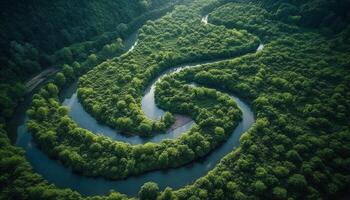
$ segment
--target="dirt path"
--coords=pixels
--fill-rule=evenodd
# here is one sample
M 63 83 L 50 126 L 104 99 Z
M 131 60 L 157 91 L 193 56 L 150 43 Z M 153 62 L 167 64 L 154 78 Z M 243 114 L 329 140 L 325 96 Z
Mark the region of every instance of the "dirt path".
M 41 83 L 49 76 L 50 76 L 59 71 L 60 70 L 55 67 L 51 67 L 47 69 L 46 69 L 25 83 L 26 93 L 30 93 L 31 92 Z

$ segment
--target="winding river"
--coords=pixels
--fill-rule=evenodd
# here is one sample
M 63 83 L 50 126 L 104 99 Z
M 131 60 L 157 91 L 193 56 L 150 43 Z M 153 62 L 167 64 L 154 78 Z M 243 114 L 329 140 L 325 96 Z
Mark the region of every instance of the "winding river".
M 81 176 L 74 173 L 69 169 L 64 167 L 59 161 L 52 160 L 33 143 L 31 134 L 27 131 L 26 122 L 27 118 L 25 114 L 24 109 L 17 119 L 18 128 L 17 133 L 16 145 L 22 147 L 26 152 L 27 159 L 31 164 L 35 172 L 39 173 L 50 183 L 62 188 L 70 188 L 81 193 L 83 195 L 104 195 L 113 190 L 132 196 L 136 195 L 140 188 L 145 182 L 152 181 L 158 183 L 160 190 L 168 186 L 176 189 L 188 184 L 192 183 L 197 179 L 204 175 L 216 165 L 220 160 L 223 157 L 239 145 L 239 137 L 250 128 L 255 121 L 254 115 L 250 107 L 238 97 L 231 93 L 230 96 L 237 104 L 242 113 L 242 120 L 225 143 L 220 146 L 203 159 L 197 160 L 187 165 L 178 168 L 153 171 L 142 174 L 138 176 L 131 176 L 124 180 L 109 180 L 102 178 L 93 178 Z M 127 142 L 133 144 L 141 144 L 147 142 L 159 142 L 165 139 L 173 139 L 190 129 L 194 122 L 192 120 L 182 126 L 162 134 L 158 134 L 153 137 L 145 138 L 138 136 L 126 136 L 104 125 L 100 124 L 84 110 L 77 98 L 76 89 L 76 83 L 74 83 L 62 93 L 61 102 L 70 108 L 69 116 L 80 126 L 97 134 L 117 140 Z M 153 81 L 150 86 L 146 89 L 145 94 L 142 99 L 142 109 L 149 118 L 157 119 L 165 113 L 155 105 L 154 98 L 154 90 L 156 82 L 166 75 L 178 72 L 184 69 L 198 66 L 199 63 L 175 67 L 166 71 Z M 125 42 L 125 46 L 129 47 L 129 52 L 133 50 L 137 42 L 136 34 L 132 34 Z M 263 45 L 259 45 L 257 51 L 263 50 Z M 201 21 L 206 24 L 207 16 Z

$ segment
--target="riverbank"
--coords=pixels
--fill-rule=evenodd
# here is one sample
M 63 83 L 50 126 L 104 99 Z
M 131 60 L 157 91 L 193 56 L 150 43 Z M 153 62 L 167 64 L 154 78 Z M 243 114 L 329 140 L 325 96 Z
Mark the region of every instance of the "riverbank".
M 178 128 L 183 126 L 192 121 L 192 119 L 190 117 L 178 114 L 174 114 L 175 120 L 174 124 L 168 129 L 168 131 L 172 131 Z
M 213 168 L 218 161 L 226 154 L 231 151 L 233 146 L 237 146 L 239 143 L 239 137 L 244 132 L 254 123 L 254 118 L 253 114 L 249 115 L 251 113 L 248 106 L 247 111 L 249 116 L 243 116 L 243 121 L 240 123 L 226 143 L 216 149 L 203 159 L 197 160 L 189 164 L 177 168 L 154 171 L 145 173 L 139 176 L 133 176 L 124 180 L 116 181 L 109 181 L 102 178 L 100 183 L 94 178 L 89 178 L 74 174 L 72 171 L 62 166 L 59 162 L 50 160 L 47 155 L 40 151 L 36 145 L 32 142 L 31 135 L 25 131 L 27 131 L 25 126 L 18 129 L 22 132 L 23 138 L 18 138 L 18 145 L 22 146 L 26 149 L 28 157 L 32 164 L 33 168 L 42 174 L 49 182 L 53 182 L 57 185 L 63 184 L 66 188 L 68 183 L 72 189 L 78 188 L 77 190 L 83 194 L 95 194 L 108 193 L 110 189 L 116 189 L 121 192 L 130 195 L 135 195 L 139 189 L 145 182 L 152 181 L 158 182 L 161 188 L 168 186 L 175 188 L 181 187 L 194 181 Z M 174 125 L 174 127 L 179 127 L 191 118 L 177 117 L 177 121 Z M 91 188 L 91 185 L 98 185 L 103 186 L 95 189 Z M 77 177 L 76 182 L 71 179 L 72 175 Z M 187 177 L 182 180 L 177 180 L 177 177 Z M 69 176 L 70 183 L 65 182 Z M 212 63 L 213 61 L 208 59 L 207 63 Z M 244 106 L 240 106 L 240 110 L 244 109 Z M 30 137 L 26 141 L 25 137 Z M 121 183 L 117 187 L 116 183 Z M 168 179 L 172 176 L 171 180 Z

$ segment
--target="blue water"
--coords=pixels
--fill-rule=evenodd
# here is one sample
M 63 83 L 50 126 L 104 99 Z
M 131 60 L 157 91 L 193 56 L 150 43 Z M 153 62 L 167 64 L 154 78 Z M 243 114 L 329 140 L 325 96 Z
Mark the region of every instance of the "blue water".
M 185 132 L 191 128 L 194 123 L 195 122 L 191 121 L 182 126 L 170 131 L 168 131 L 165 133 L 155 134 L 149 137 L 144 137 L 136 135 L 132 136 L 127 136 L 129 135 L 122 134 L 106 125 L 101 124 L 96 121 L 90 114 L 85 111 L 82 105 L 79 101 L 77 97 L 77 93 L 75 92 L 66 98 L 65 98 L 62 104 L 70 108 L 69 114 L 72 119 L 81 127 L 91 131 L 92 132 L 99 135 L 108 137 L 112 139 L 112 140 L 116 140 L 126 142 L 132 144 L 143 144 L 147 142 L 151 142 L 158 143 L 165 139 L 174 139 L 178 137 Z M 162 116 L 163 111 L 159 109 L 158 116 Z
M 50 159 L 47 155 L 40 150 L 32 140 L 31 134 L 29 133 L 25 124 L 27 119 L 24 112 L 18 117 L 18 123 L 16 145 L 22 147 L 26 152 L 27 159 L 31 164 L 35 172 L 39 173 L 50 183 L 52 183 L 61 188 L 70 188 L 81 193 L 83 195 L 103 195 L 108 194 L 112 189 L 122 193 L 133 196 L 137 194 L 141 186 L 148 181 L 152 181 L 157 183 L 161 190 L 168 186 L 176 189 L 192 183 L 197 179 L 204 175 L 216 165 L 222 157 L 229 153 L 239 145 L 239 137 L 250 128 L 255 121 L 253 112 L 250 107 L 237 96 L 230 94 L 230 96 L 237 104 L 242 113 L 242 120 L 225 143 L 220 146 L 203 159 L 197 160 L 190 164 L 178 168 L 148 172 L 138 176 L 133 176 L 123 180 L 107 180 L 103 178 L 92 178 L 82 176 L 72 173 L 70 169 L 66 168 L 58 161 Z M 191 121 L 183 126 L 163 134 L 158 134 L 153 137 L 145 138 L 138 136 L 133 136 L 129 137 L 119 133 L 117 131 L 99 123 L 85 111 L 76 96 L 76 86 L 72 85 L 63 99 L 62 103 L 70 108 L 69 116 L 80 126 L 104 137 L 108 137 L 117 140 L 127 142 L 133 144 L 140 144 L 148 142 L 159 142 L 165 139 L 173 139 L 184 133 L 195 123 Z M 155 83 L 168 74 L 177 72 L 184 69 L 198 65 L 183 65 L 166 71 L 155 80 L 151 84 L 146 90 L 142 100 L 142 109 L 147 116 L 153 119 L 159 119 L 165 112 L 155 105 L 154 98 L 154 91 Z M 127 41 L 129 45 L 130 52 L 137 43 L 137 37 L 133 35 Z M 264 46 L 260 45 L 257 52 L 262 50 Z
M 253 113 L 249 106 L 234 95 L 229 95 L 234 99 L 242 113 L 242 120 L 228 139 L 224 144 L 220 146 L 206 157 L 202 159 L 181 167 L 173 169 L 161 170 L 150 172 L 137 176 L 130 177 L 124 180 L 107 180 L 103 178 L 90 178 L 74 174 L 57 161 L 52 160 L 33 143 L 31 134 L 28 132 L 24 121 L 18 128 L 18 135 L 16 145 L 25 148 L 27 158 L 36 172 L 40 174 L 50 183 L 52 183 L 61 188 L 70 188 L 79 192 L 84 195 L 101 195 L 108 194 L 111 189 L 129 195 L 136 195 L 142 185 L 148 181 L 152 181 L 157 183 L 161 189 L 169 186 L 175 189 L 191 183 L 205 174 L 215 166 L 220 160 L 223 157 L 234 149 L 239 145 L 239 137 L 250 128 L 255 121 Z

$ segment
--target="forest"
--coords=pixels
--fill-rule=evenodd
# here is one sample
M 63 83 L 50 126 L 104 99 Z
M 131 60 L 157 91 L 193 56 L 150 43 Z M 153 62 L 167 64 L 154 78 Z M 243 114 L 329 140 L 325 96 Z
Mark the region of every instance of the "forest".
M 51 199 L 124 200 L 129 199 L 156 200 L 289 199 L 349 199 L 350 180 L 350 27 L 349 0 L 290 1 L 252 0 L 185 0 L 81 1 L 67 1 L 47 2 L 39 1 L 2 2 L 0 41 L 0 62 L 2 66 L 0 74 L 0 199 Z M 74 176 L 98 180 L 118 181 L 133 189 L 129 194 L 117 186 L 105 193 L 86 194 L 73 187 L 56 182 L 33 163 L 30 149 L 36 149 Z M 74 105 L 64 104 L 66 89 L 75 84 L 76 97 L 85 113 L 79 113 L 95 119 L 98 125 L 107 127 L 120 137 L 145 139 L 142 143 L 133 144 L 111 138 L 103 133 L 84 127 L 73 117 Z M 180 171 L 175 179 L 188 179 L 182 175 L 191 176 L 191 166 L 206 163 L 205 159 L 211 159 L 227 145 L 232 145 L 226 154 L 210 162 L 212 166 L 203 166 L 203 173 L 192 181 L 172 187 L 170 171 Z M 161 136 L 167 139 L 170 129 L 179 121 L 178 116 L 186 116 L 193 121 L 193 125 L 174 138 L 151 142 L 147 139 Z M 154 86 L 154 103 L 164 113 L 157 119 L 151 118 L 143 108 L 143 99 Z M 53 67 L 57 70 L 30 91 L 25 84 L 42 71 Z M 238 100 L 244 102 L 252 111 L 252 125 L 244 129 L 247 111 Z M 170 178 L 165 181 L 147 177 L 154 176 L 159 171 Z M 29 135 L 30 140 L 26 147 L 17 142 Z M 142 180 L 142 186 L 133 186 L 131 180 Z M 237 145 L 231 144 L 232 137 L 237 137 Z M 128 42 L 136 32 L 133 45 Z M 61 172 L 52 170 L 58 177 Z
M 56 2 L 36 1 L 26 1 L 18 0 L 14 2 L 1 2 L 2 9 L 0 23 L 1 30 L 0 35 L 0 61 L 1 67 L 0 71 L 1 89 L 0 95 L 1 121 L 12 116 L 15 108 L 21 98 L 27 93 L 25 85 L 26 81 L 42 70 L 49 68 L 56 68 L 61 69 L 64 64 L 73 65 L 83 65 L 85 63 L 86 68 L 101 62 L 118 54 L 122 48 L 119 44 L 121 40 L 141 26 L 146 21 L 150 19 L 156 18 L 171 9 L 176 1 L 157 1 L 135 0 L 130 3 L 123 1 L 115 2 L 110 0 L 95 2 L 83 1 L 60 1 Z

